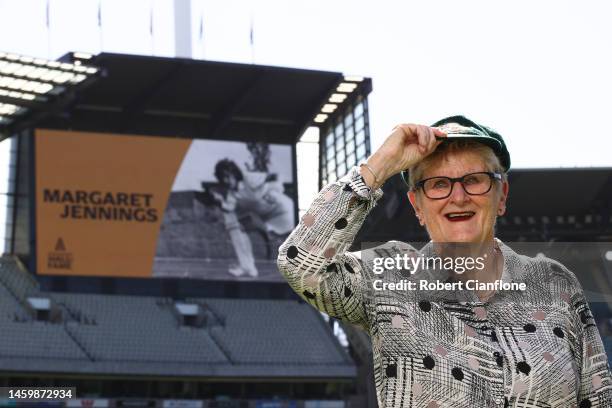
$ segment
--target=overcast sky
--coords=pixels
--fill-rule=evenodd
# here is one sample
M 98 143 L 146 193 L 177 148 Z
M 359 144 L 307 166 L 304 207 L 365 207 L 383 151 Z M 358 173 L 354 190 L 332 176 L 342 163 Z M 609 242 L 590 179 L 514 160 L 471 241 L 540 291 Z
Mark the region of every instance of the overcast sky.
M 430 123 L 447 115 L 461 113 L 498 130 L 507 140 L 514 167 L 612 166 L 612 139 L 607 121 L 610 114 L 612 87 L 612 26 L 609 22 L 612 6 L 609 1 L 518 0 L 506 1 L 476 0 L 382 1 L 342 0 L 275 1 L 268 0 L 192 0 L 193 58 L 329 70 L 372 77 L 374 90 L 370 97 L 370 116 L 373 147 L 380 145 L 390 129 L 398 122 Z M 174 56 L 174 2 L 169 0 L 0 0 L 0 50 L 54 59 L 69 51 L 112 52 Z M 252 24 L 254 46 L 249 42 Z

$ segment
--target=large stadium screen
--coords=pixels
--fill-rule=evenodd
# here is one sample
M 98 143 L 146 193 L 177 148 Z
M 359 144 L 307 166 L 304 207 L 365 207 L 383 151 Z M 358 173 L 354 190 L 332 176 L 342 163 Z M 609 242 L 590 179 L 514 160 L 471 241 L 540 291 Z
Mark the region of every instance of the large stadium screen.
M 264 143 L 122 135 L 38 129 L 35 133 L 36 245 L 36 266 L 38 274 L 129 277 L 180 277 L 225 280 L 283 280 L 276 267 L 277 249 L 295 225 L 296 205 L 293 150 L 290 145 Z

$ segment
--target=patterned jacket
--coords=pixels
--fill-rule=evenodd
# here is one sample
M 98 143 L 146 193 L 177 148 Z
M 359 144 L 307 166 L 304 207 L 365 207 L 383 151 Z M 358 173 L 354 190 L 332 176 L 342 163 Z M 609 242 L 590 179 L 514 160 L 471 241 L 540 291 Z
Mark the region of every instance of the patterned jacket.
M 612 407 L 612 379 L 600 335 L 576 276 L 559 263 L 544 257 L 532 258 L 515 253 L 510 247 L 498 241 L 504 260 L 502 282 L 526 282 L 525 291 L 499 291 L 485 303 L 474 296 L 461 299 L 428 299 L 423 291 L 374 290 L 374 281 L 397 282 L 407 277 L 404 271 L 390 270 L 381 275 L 373 273 L 372 259 L 376 254 L 417 253 L 410 245 L 394 240 L 376 248 L 357 252 L 347 252 L 366 216 L 382 195 L 382 190 L 370 191 L 355 167 L 343 178 L 324 187 L 298 225 L 279 249 L 278 267 L 290 285 L 305 301 L 328 315 L 366 330 L 371 336 L 378 404 L 380 408 L 434 407 Z

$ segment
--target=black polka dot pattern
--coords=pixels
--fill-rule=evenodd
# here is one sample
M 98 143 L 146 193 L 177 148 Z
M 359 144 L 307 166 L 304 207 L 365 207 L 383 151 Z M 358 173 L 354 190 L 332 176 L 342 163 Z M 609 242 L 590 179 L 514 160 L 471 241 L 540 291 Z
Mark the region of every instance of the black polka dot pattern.
M 499 367 L 503 367 L 503 356 L 498 352 L 494 352 L 493 354 L 495 358 L 496 362 L 496 363 Z
M 588 399 L 583 399 L 580 403 L 579 407 L 582 408 L 590 408 L 592 405 L 591 401 Z
M 419 307 L 422 311 L 427 312 L 429 312 L 431 309 L 431 304 L 430 302 L 425 300 L 421 300 L 420 302 L 419 300 Z
M 352 292 L 350 288 L 349 287 L 345 287 L 344 290 L 344 296 L 347 297 L 347 298 L 352 296 Z
M 287 251 L 287 257 L 291 259 L 295 258 L 298 254 L 298 250 L 296 246 L 290 246 Z
M 583 324 L 586 324 L 588 321 L 590 317 L 590 316 L 586 311 L 582 311 L 581 313 L 580 311 L 580 319 Z
M 464 376 L 464 374 L 461 368 L 456 367 L 451 370 L 451 373 L 456 380 L 461 381 L 463 380 Z
M 340 218 L 337 222 L 336 220 L 335 227 L 337 229 L 343 229 L 347 226 L 348 222 L 347 222 L 346 218 Z
M 326 271 L 329 272 L 337 272 L 337 264 L 335 263 L 331 263 L 327 266 Z
M 426 356 L 425 358 L 424 356 L 423 363 L 424 367 L 431 370 L 432 369 L 435 367 L 435 362 L 432 356 Z
M 533 333 L 537 330 L 536 329 L 535 325 L 528 323 L 529 324 L 525 324 L 523 327 L 524 330 L 529 333 Z
M 344 266 L 349 273 L 354 274 L 355 272 L 351 265 L 348 262 L 344 264 Z
M 558 327 L 555 327 L 553 330 L 553 332 L 556 336 L 560 338 L 564 338 L 565 335 L 562 329 Z
M 397 376 L 397 365 L 395 364 L 390 364 L 386 367 L 385 372 L 387 377 L 393 378 Z
M 524 361 L 520 361 L 522 362 L 517 363 L 516 370 L 517 368 L 517 372 L 520 372 L 527 375 L 530 373 L 531 369 L 530 365 L 526 362 Z
M 491 341 L 495 342 L 499 342 L 498 341 L 497 335 L 495 331 L 492 331 L 490 337 L 491 337 Z
M 303 293 L 303 295 L 307 298 L 311 299 L 315 299 L 316 297 L 316 295 L 315 294 L 310 292 L 307 290 L 306 289 Z

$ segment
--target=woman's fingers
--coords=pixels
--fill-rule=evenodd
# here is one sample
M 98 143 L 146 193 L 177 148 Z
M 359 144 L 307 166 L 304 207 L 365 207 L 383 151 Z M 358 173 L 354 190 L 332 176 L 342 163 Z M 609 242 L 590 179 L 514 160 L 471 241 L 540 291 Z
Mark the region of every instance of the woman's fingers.
M 406 137 L 405 142 L 408 145 L 415 144 L 416 149 L 421 156 L 425 156 L 433 152 L 435 149 L 443 140 L 447 136 L 446 133 L 437 128 L 423 125 L 409 124 L 400 124 L 393 128 L 393 131 L 400 128 Z
M 446 138 L 447 136 L 447 134 L 443 131 L 436 127 L 431 127 L 431 128 L 433 131 L 435 136 L 443 138 Z
M 394 130 L 398 128 L 402 130 L 404 134 L 408 137 L 408 142 L 412 143 L 416 141 L 418 144 L 418 136 L 416 131 L 417 127 L 417 125 L 409 124 L 400 124 L 395 127 Z
M 432 128 L 422 125 L 418 125 L 417 130 L 419 142 L 419 150 L 421 154 L 426 155 L 430 154 L 434 150 L 437 145 L 435 135 Z
M 431 127 L 427 127 L 428 135 L 429 135 L 428 152 L 433 152 L 437 146 L 437 141 L 433 130 Z

